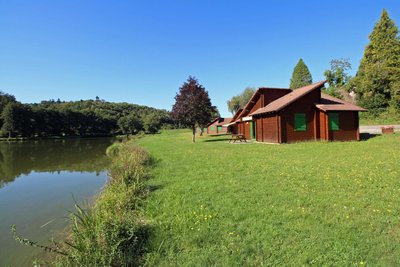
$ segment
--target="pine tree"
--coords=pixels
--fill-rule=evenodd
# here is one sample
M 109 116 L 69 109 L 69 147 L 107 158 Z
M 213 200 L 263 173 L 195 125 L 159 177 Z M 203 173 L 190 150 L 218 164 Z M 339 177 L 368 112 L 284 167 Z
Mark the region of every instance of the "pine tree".
M 293 72 L 290 84 L 290 88 L 293 89 L 299 88 L 307 85 L 312 84 L 312 77 L 310 72 L 308 68 L 302 59 L 300 58 L 298 62 L 293 71 Z
M 393 20 L 389 16 L 386 10 L 383 10 L 380 19 L 376 24 L 372 32 L 369 36 L 370 43 L 366 46 L 363 57 L 360 64 L 359 69 L 353 83 L 354 88 L 358 95 L 358 99 L 360 104 L 369 109 L 373 113 L 379 113 L 392 104 L 400 109 L 400 100 L 398 91 L 400 84 L 400 40 L 398 34 L 398 29 Z

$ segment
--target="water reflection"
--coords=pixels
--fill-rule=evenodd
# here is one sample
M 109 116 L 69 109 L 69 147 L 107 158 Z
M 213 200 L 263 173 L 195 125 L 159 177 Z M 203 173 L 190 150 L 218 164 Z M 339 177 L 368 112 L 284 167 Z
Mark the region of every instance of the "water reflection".
M 27 175 L 33 171 L 38 172 L 54 172 L 67 171 L 94 172 L 98 173 L 106 168 L 108 160 L 105 154 L 105 149 L 114 141 L 109 138 L 99 138 L 95 139 L 77 139 L 55 140 L 46 140 L 22 142 L 0 142 L 0 188 L 6 184 L 13 181 L 17 177 L 21 175 Z
M 74 204 L 73 195 L 78 203 L 88 200 L 97 194 L 106 183 L 108 160 L 105 154 L 106 148 L 115 140 L 108 138 L 95 139 L 46 140 L 23 142 L 0 142 L 0 266 L 32 266 L 32 260 L 42 253 L 40 249 L 24 246 L 13 240 L 10 230 L 10 224 L 16 224 L 19 233 L 26 237 L 44 244 L 48 243 L 51 238 L 57 238 L 64 233 L 64 229 L 68 223 L 68 210 L 73 210 Z

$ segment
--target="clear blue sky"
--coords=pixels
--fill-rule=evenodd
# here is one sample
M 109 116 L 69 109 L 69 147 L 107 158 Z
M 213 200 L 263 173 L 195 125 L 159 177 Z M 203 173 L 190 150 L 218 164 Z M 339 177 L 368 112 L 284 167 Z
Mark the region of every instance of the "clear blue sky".
M 199 0 L 161 1 L 86 1 L 80 0 L 50 1 L 17 1 L 0 0 L 0 90 L 15 95 L 20 102 L 29 103 L 51 99 L 72 100 L 93 99 L 97 96 L 108 101 L 136 103 L 171 110 L 176 92 L 189 75 L 196 76 L 209 92 L 213 104 L 218 106 L 222 116 L 229 116 L 225 102 L 248 86 L 263 86 L 288 87 L 293 67 L 301 56 L 312 72 L 314 81 L 323 80 L 323 71 L 329 68 L 329 60 L 336 58 L 349 58 L 353 66 L 351 74 L 355 74 L 369 35 L 383 8 L 387 9 L 391 18 L 400 24 L 400 5 L 397 0 L 387 1 L 232 1 Z

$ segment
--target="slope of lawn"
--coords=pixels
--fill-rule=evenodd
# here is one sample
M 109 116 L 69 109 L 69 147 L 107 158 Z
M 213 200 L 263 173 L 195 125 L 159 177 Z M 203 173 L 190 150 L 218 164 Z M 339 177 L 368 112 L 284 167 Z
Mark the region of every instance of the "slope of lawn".
M 249 144 L 245 145 L 227 144 L 223 137 L 202 137 L 193 145 L 189 131 L 174 130 L 141 139 L 137 142 L 153 154 L 158 161 L 150 183 L 153 190 L 142 209 L 151 228 L 148 251 L 144 259 L 148 266 L 255 266 L 263 265 L 288 266 L 310 265 L 321 266 L 400 266 L 400 135 L 380 136 L 362 142 L 309 142 L 285 145 Z

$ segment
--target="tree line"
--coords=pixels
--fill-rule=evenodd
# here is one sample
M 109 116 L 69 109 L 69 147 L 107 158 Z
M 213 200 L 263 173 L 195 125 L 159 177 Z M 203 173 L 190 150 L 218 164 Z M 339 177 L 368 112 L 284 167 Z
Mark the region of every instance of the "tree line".
M 17 101 L 14 96 L 6 93 L 0 92 L 0 136 L 5 137 L 38 137 L 61 136 L 111 136 L 123 134 L 127 135 L 142 132 L 153 134 L 158 132 L 160 128 L 176 128 L 176 123 L 172 120 L 169 111 L 134 104 L 124 103 L 113 103 L 100 100 L 97 96 L 95 100 L 89 100 L 71 101 L 67 102 L 58 100 L 43 101 L 39 103 L 31 104 L 23 104 Z
M 359 105 L 368 109 L 370 114 L 376 116 L 386 112 L 400 114 L 400 40 L 398 28 L 395 23 L 389 16 L 387 11 L 383 10 L 380 18 L 369 37 L 370 42 L 366 47 L 357 72 L 354 78 L 347 73 L 352 68 L 349 59 L 333 59 L 330 63 L 330 68 L 323 73 L 327 82 L 327 87 L 323 90 L 329 94 L 346 100 L 344 94 L 355 93 L 355 102 Z M 303 59 L 300 59 L 294 68 L 290 82 L 290 88 L 295 89 L 312 83 L 312 76 L 308 68 Z M 254 88 L 246 88 L 243 92 L 227 101 L 228 109 L 233 114 L 245 105 L 251 97 L 255 90 Z

